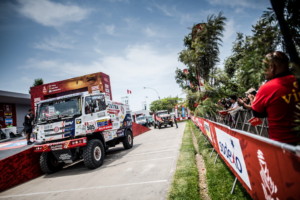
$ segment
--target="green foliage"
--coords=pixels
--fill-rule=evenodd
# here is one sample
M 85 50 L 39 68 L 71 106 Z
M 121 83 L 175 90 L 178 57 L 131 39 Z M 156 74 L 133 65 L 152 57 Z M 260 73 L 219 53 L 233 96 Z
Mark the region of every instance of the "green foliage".
M 191 111 L 195 111 L 196 115 L 201 116 L 211 116 L 215 113 L 212 109 L 216 109 L 213 103 L 220 99 L 234 94 L 240 96 L 244 95 L 245 91 L 252 87 L 258 89 L 265 79 L 264 74 L 264 69 L 262 65 L 262 60 L 266 54 L 281 48 L 285 51 L 285 45 L 279 27 L 277 19 L 272 9 L 268 9 L 252 28 L 252 35 L 247 36 L 242 33 L 238 33 L 232 48 L 232 53 L 225 61 L 224 70 L 216 69 L 215 65 L 219 60 L 219 51 L 218 47 L 222 41 L 221 39 L 225 24 L 226 19 L 220 12 L 217 16 L 213 15 L 207 17 L 207 23 L 203 23 L 200 31 L 193 31 L 184 38 L 185 49 L 179 53 L 179 60 L 187 66 L 188 73 L 185 73 L 177 68 L 175 78 L 180 87 L 187 91 L 187 97 L 186 102 Z M 297 6 L 297 0 L 283 0 L 284 17 L 289 27 L 291 36 L 296 46 L 298 53 L 300 52 L 300 19 L 299 17 L 300 11 Z M 199 90 L 201 83 L 202 85 L 204 80 L 205 90 Z M 300 69 L 300 68 L 296 72 L 300 75 Z M 208 101 L 203 101 L 208 97 Z
M 175 73 L 175 78 L 177 83 L 184 89 L 188 89 L 195 92 L 200 85 L 200 79 L 205 81 L 209 81 L 209 74 L 214 72 L 214 68 L 216 64 L 219 60 L 218 56 L 219 54 L 219 47 L 223 34 L 226 18 L 220 13 L 216 16 L 214 15 L 208 16 L 206 23 L 202 23 L 201 30 L 196 29 L 192 31 L 189 35 L 184 38 L 184 44 L 186 48 L 179 53 L 179 60 L 187 66 L 188 74 L 184 74 L 181 70 L 177 69 Z
M 180 100 L 181 102 L 181 98 L 175 97 L 167 97 L 169 98 L 165 98 L 160 100 L 153 101 L 150 105 L 150 110 L 153 112 L 160 110 L 168 110 L 170 112 L 174 109 L 175 105 L 177 105 Z
M 43 79 L 42 78 L 39 78 L 35 79 L 33 84 L 32 87 L 33 87 L 44 84 Z
M 34 87 L 39 85 L 43 85 L 44 83 L 43 79 L 41 78 L 37 78 L 36 80 L 35 78 L 33 85 L 30 87 Z M 29 90 L 29 95 L 30 93 L 30 88 Z
M 206 118 L 210 118 L 214 117 L 218 114 L 217 111 L 221 109 L 216 103 L 216 102 L 209 98 L 207 98 L 201 102 L 197 107 L 195 111 L 195 116 L 197 116 Z

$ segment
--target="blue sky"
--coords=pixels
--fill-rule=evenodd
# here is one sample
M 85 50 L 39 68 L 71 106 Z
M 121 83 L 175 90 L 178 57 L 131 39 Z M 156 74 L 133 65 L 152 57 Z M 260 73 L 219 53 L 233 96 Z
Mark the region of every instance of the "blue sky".
M 219 67 L 222 67 L 223 60 L 231 54 L 231 48 L 237 32 L 241 32 L 250 36 L 252 27 L 271 3 L 266 0 L 83 0 L 9 0 L 0 0 L 0 64 L 1 68 L 0 81 L 0 90 L 27 93 L 35 78 L 42 78 L 47 83 L 61 80 L 96 72 L 103 72 L 109 75 L 111 79 L 113 99 L 120 102 L 122 96 L 127 96 L 126 90 L 131 89 L 130 101 L 131 109 L 136 110 L 142 109 L 142 101 L 149 103 L 158 98 L 156 91 L 142 88 L 146 86 L 155 89 L 161 98 L 168 97 L 185 96 L 175 81 L 175 71 L 177 67 L 183 69 L 184 65 L 178 61 L 178 53 L 184 49 L 183 40 L 194 24 L 206 22 L 208 15 L 216 15 L 221 11 L 227 19 L 222 45 L 220 49 L 220 60 Z

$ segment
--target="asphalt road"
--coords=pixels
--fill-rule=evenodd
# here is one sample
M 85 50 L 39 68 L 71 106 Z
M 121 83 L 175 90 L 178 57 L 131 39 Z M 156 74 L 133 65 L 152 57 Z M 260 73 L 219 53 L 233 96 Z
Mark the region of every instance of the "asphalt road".
M 18 199 L 30 200 L 34 199 L 55 200 L 111 200 L 165 200 L 175 171 L 183 134 L 185 123 L 178 123 L 179 128 L 171 127 L 159 129 L 154 129 L 134 138 L 134 145 L 132 149 L 128 150 L 124 150 L 122 144 L 110 149 L 103 164 L 100 168 L 93 170 L 86 169 L 82 161 L 51 175 L 44 175 L 35 179 L 6 191 L 0 193 L 0 199 Z

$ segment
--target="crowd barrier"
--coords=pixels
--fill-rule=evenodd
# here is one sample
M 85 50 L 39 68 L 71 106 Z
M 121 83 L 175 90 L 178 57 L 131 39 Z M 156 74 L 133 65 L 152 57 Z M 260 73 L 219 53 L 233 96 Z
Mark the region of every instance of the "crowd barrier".
M 241 130 L 234 129 L 229 126 L 198 117 L 191 117 L 194 123 L 208 139 L 212 145 L 214 149 L 222 159 L 247 191 L 252 198 L 261 200 L 262 199 L 274 200 L 285 199 L 300 199 L 300 146 L 293 146 L 268 139 L 264 137 Z
M 268 124 L 266 118 L 260 118 L 260 119 L 262 123 L 255 126 L 252 126 L 250 122 L 248 121 L 250 120 L 254 117 L 253 114 L 252 110 L 246 110 L 242 109 L 238 111 L 237 111 L 234 117 L 233 118 L 231 114 L 223 115 L 218 115 L 215 117 L 210 119 L 211 121 L 215 121 L 219 123 L 224 124 L 232 128 L 238 129 L 241 130 L 255 134 L 268 138 Z
M 33 147 L 6 158 L 0 160 L 0 192 L 8 189 L 12 187 L 20 184 L 40 176 L 43 174 L 40 168 L 39 161 L 40 153 L 33 152 Z M 134 137 L 139 135 L 150 130 L 149 128 L 140 125 L 133 122 L 132 128 Z

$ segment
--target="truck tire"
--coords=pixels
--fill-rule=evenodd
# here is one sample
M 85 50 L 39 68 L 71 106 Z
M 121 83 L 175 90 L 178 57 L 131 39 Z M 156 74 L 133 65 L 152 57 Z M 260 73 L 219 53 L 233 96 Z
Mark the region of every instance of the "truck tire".
M 154 124 L 154 128 L 155 130 L 157 126 L 155 122 Z
M 170 125 L 171 125 L 172 128 L 173 126 L 173 122 L 172 121 Z
M 103 144 L 100 140 L 96 139 L 93 139 L 88 142 L 87 146 L 84 147 L 83 152 L 83 158 L 85 166 L 90 169 L 94 169 L 100 167 L 103 163 L 104 158 L 105 156 L 105 152 Z
M 122 141 L 123 145 L 125 149 L 129 149 L 132 148 L 133 144 L 133 135 L 131 131 L 129 130 L 127 130 L 125 134 L 125 136 Z
M 158 129 L 161 129 L 161 124 L 159 123 L 158 125 Z
M 47 173 L 45 174 L 50 174 L 58 171 L 63 168 L 64 163 L 60 163 L 55 157 L 52 152 L 43 152 L 40 157 L 40 165 L 42 172 Z

